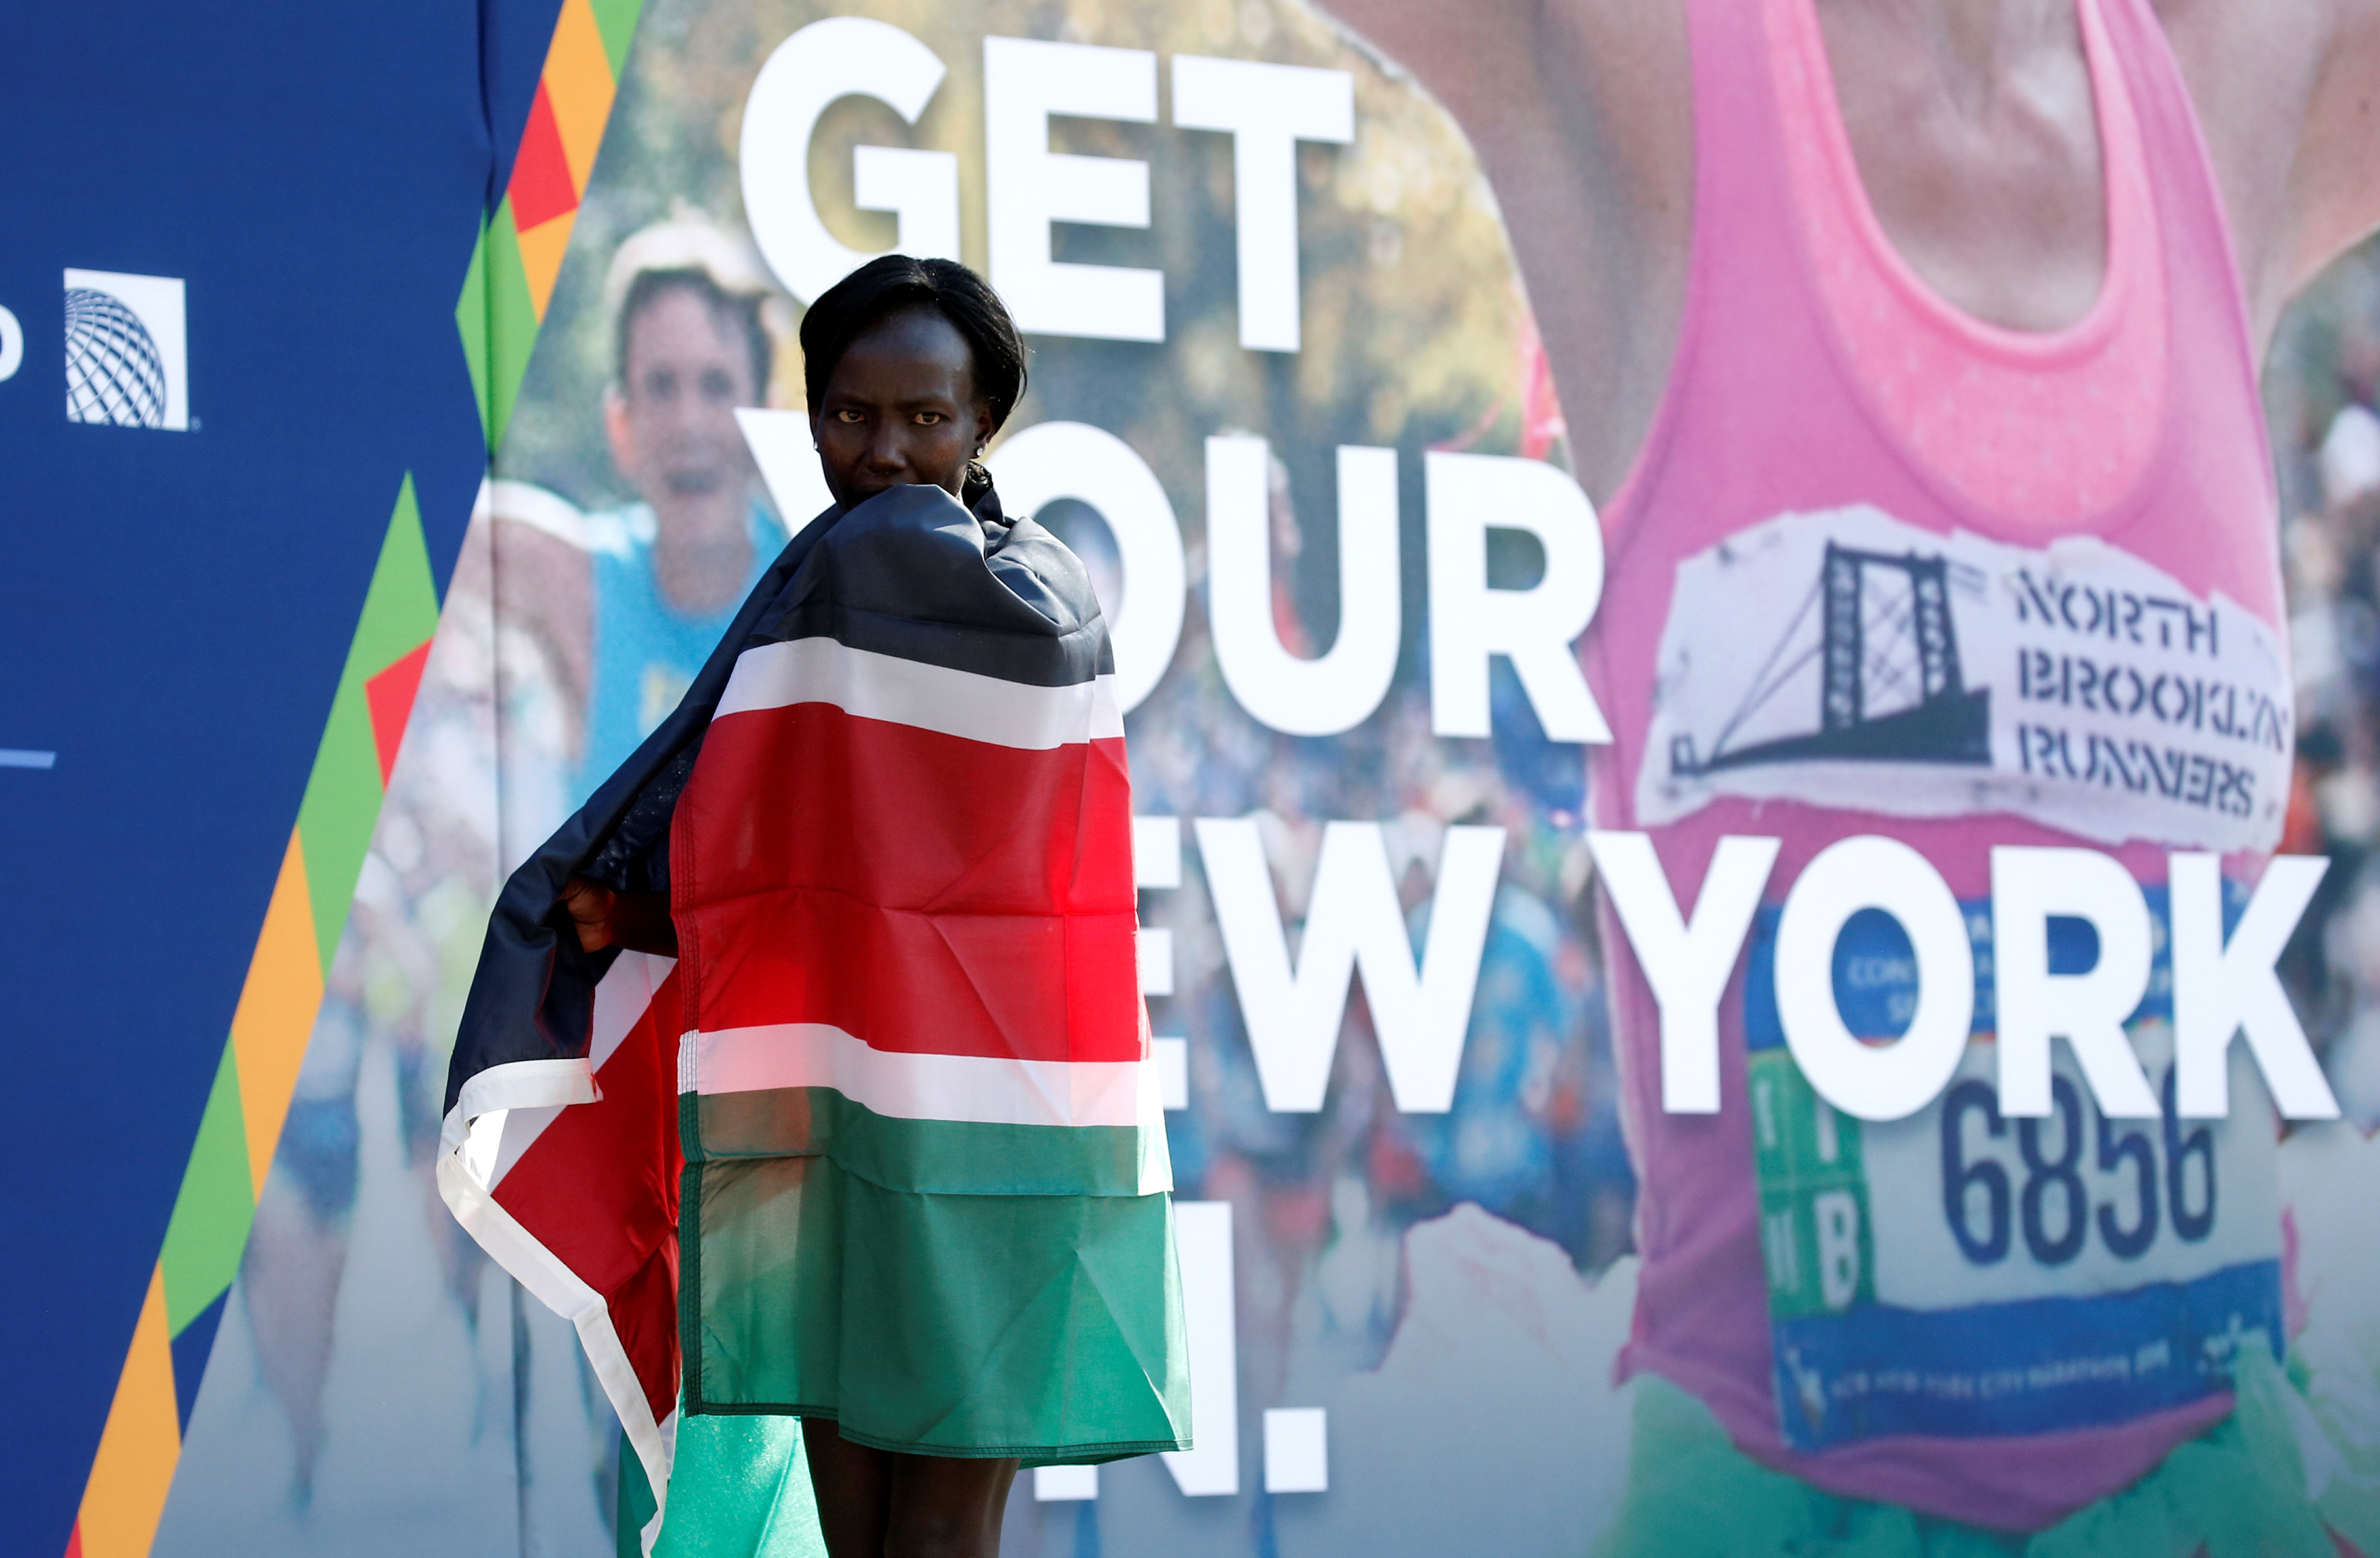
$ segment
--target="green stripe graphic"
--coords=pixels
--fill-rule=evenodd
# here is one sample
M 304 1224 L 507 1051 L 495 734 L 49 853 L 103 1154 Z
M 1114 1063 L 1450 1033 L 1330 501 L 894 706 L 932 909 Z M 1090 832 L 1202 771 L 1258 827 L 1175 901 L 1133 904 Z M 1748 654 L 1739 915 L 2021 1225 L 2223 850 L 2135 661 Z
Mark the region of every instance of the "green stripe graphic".
M 403 481 L 336 688 L 322 743 L 300 805 L 298 822 L 322 964 L 326 975 L 344 927 L 382 799 L 381 768 L 364 686 L 370 678 L 432 637 L 437 627 L 438 606 L 410 473 Z
M 591 8 L 614 80 L 621 75 L 643 0 L 592 0 Z
M 254 1201 L 234 1047 L 226 1043 L 168 1225 L 160 1258 L 169 1334 L 176 1334 L 230 1285 L 237 1272 L 253 1216 Z

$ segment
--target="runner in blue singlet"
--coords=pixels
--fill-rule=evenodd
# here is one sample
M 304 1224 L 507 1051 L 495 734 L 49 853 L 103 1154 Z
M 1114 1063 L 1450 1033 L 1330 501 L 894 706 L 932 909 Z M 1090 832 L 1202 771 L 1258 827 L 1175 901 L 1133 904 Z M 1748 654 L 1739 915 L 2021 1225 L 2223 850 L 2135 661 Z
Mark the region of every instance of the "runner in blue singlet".
M 582 514 L 552 495 L 504 480 L 493 488 L 499 618 L 534 639 L 548 660 L 568 722 L 565 806 L 575 806 L 623 761 L 675 703 L 755 581 L 785 543 L 785 528 L 771 517 L 735 412 L 767 403 L 775 353 L 769 312 L 785 306 L 747 244 L 709 224 L 680 217 L 632 234 L 616 252 L 604 287 L 613 342 L 614 380 L 602 397 L 602 426 L 613 468 L 635 499 L 614 509 Z
M 570 788 L 573 804 L 580 803 L 674 708 L 727 627 L 743 597 L 735 594 L 717 609 L 685 611 L 672 601 L 654 567 L 657 520 L 651 506 L 642 503 L 589 519 L 616 523 L 617 544 L 591 553 L 589 573 L 589 670 L 580 755 Z M 746 511 L 749 562 L 736 586 L 747 593 L 783 544 L 786 531 L 756 502 Z

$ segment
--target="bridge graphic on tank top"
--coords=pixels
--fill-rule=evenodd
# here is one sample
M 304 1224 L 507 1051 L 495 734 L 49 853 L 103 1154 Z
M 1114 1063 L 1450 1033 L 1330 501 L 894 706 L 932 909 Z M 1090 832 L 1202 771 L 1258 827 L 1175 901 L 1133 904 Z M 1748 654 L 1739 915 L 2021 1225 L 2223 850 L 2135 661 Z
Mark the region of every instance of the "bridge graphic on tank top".
M 1942 554 L 1890 554 L 1828 543 L 1816 579 L 1742 699 L 1703 754 L 1690 733 L 1671 738 L 1671 774 L 1687 778 L 1752 765 L 1816 761 L 1864 761 L 1987 766 L 1991 761 L 1989 688 L 1965 687 L 1949 590 L 1953 564 Z M 1818 665 L 1816 729 L 1735 746 L 1734 738 L 1755 717 L 1794 692 L 1814 662 Z

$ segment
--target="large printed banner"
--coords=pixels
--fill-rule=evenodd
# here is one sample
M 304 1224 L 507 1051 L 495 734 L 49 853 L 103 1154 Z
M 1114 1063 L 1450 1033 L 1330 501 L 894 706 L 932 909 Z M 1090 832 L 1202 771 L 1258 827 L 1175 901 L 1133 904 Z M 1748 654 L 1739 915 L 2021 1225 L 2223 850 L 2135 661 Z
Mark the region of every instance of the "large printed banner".
M 59 145 L 54 181 L 0 169 L 0 198 L 39 213 L 1 245 L 0 832 L 30 890 L 6 895 L 21 1119 L 9 1137 L 11 1476 L 26 1552 L 91 1555 L 632 1552 L 666 1411 L 623 1433 L 576 1332 L 455 1225 L 434 1187 L 446 1058 L 496 887 L 674 708 L 758 575 L 829 503 L 809 443 L 795 331 L 806 302 L 876 251 L 964 258 L 1002 292 L 1031 347 L 1031 389 L 988 457 L 1008 512 L 1038 515 L 1085 560 L 1111 627 L 1132 772 L 1141 956 L 1177 1195 L 1196 1447 L 1019 1479 L 1005 1545 L 1029 1554 L 1931 1551 L 2380 1553 L 2380 1156 L 2379 779 L 2379 262 L 2359 251 L 2284 326 L 2268 377 L 2286 580 L 2259 470 L 2249 540 L 2216 560 L 2112 529 L 2018 537 L 1941 524 L 1913 487 L 1783 499 L 1688 536 L 1614 527 L 1661 475 L 1563 412 L 1545 344 L 1576 310 L 1523 228 L 1538 209 L 1401 60 L 1304 0 L 576 0 L 264 29 L 196 18 L 12 19 L 32 59 L 128 61 L 135 79 L 0 111 L 17 144 Z M 473 1175 L 497 1186 L 556 1119 L 525 1110 L 474 1142 Z M 598 1012 L 596 1070 L 655 1038 L 636 1003 Z M 1817 813 L 1870 819 L 1851 854 L 1811 835 Z M 235 135 L 214 94 L 282 104 Z M 1985 819 L 2041 853 L 1985 860 Z

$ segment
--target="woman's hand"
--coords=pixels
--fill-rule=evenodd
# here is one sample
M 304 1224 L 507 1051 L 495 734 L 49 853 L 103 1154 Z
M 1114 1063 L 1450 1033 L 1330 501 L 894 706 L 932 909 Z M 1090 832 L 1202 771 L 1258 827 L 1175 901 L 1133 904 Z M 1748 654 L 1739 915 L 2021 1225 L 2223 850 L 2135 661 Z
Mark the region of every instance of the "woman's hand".
M 575 926 L 582 950 L 591 954 L 611 945 L 613 940 L 611 920 L 617 893 L 576 874 L 565 885 L 561 902 Z
M 658 892 L 618 892 L 579 876 L 571 877 L 563 890 L 562 905 L 575 925 L 583 952 L 593 953 L 613 945 L 673 957 L 677 956 L 677 940 L 668 894 Z

